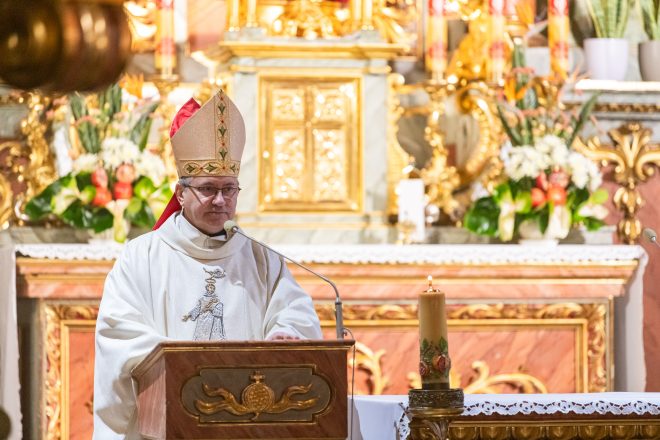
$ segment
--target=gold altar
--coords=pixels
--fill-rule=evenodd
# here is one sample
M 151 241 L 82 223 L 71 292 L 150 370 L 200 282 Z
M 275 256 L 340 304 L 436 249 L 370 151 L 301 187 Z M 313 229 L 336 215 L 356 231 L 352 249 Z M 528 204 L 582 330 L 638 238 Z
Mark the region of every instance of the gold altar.
M 519 246 L 469 245 L 489 241 L 458 232 L 475 185 L 493 186 L 503 169 L 499 154 L 505 135 L 497 114 L 498 95 L 506 91 L 503 83 L 513 46 L 530 33 L 529 55 L 558 61 L 538 30 L 530 1 L 448 0 L 445 23 L 435 14 L 434 2 L 353 0 L 263 0 L 187 0 L 188 11 L 158 9 L 163 1 L 111 1 L 115 13 L 121 4 L 130 22 L 135 60 L 130 72 L 147 77 L 143 87 L 161 102 L 151 142 L 164 157 L 170 153 L 166 128 L 184 94 L 203 101 L 223 87 L 245 114 L 249 149 L 241 173 L 242 193 L 237 218 L 246 231 L 265 242 L 310 245 L 293 253 L 337 283 L 345 303 L 345 320 L 358 342 L 355 364 L 356 394 L 403 394 L 418 385 L 416 295 L 430 274 L 447 294 L 452 358 L 452 385 L 471 393 L 580 393 L 625 391 L 636 371 L 635 391 L 660 391 L 660 376 L 652 372 L 660 359 L 659 262 L 651 256 L 648 265 L 642 246 L 602 246 L 593 255 L 593 246 L 577 247 L 572 257 L 553 259 L 556 248 L 518 251 Z M 116 254 L 112 247 L 90 257 L 44 257 L 21 246 L 33 240 L 10 239 L 17 246 L 16 275 L 21 372 L 21 409 L 8 412 L 14 423 L 22 410 L 25 439 L 88 439 L 92 429 L 94 327 L 104 279 Z M 641 81 L 634 73 L 624 81 L 584 79 L 562 89 L 567 72 L 554 64 L 534 86 L 548 107 L 575 110 L 591 95 L 601 95 L 593 110 L 601 125 L 587 128 L 574 147 L 601 166 L 609 195 L 607 225 L 616 226 L 615 243 L 638 244 L 643 226 L 659 228 L 660 209 L 653 203 L 660 188 L 659 82 Z M 73 125 L 61 128 L 66 109 L 59 94 L 11 90 L 0 80 L 0 229 L 8 234 L 33 224 L 25 214 L 25 203 L 56 179 L 69 150 L 55 152 L 55 138 L 69 136 Z M 456 422 L 450 432 L 455 439 L 543 438 L 658 438 L 657 421 L 640 418 L 498 420 L 495 416 Z M 387 249 L 388 260 L 375 257 L 382 250 L 368 251 L 371 243 L 410 243 L 410 225 L 400 219 L 398 185 L 402 179 L 419 177 L 424 184 L 426 234 L 422 242 L 436 245 L 426 261 L 402 256 L 425 249 L 424 245 Z M 312 294 L 326 337 L 334 334 L 333 302 L 327 286 L 305 272 L 291 268 L 298 280 Z M 81 79 L 105 77 L 103 65 L 116 74 L 128 51 L 124 37 L 119 52 L 102 63 L 87 62 Z M 62 223 L 48 219 L 45 246 L 58 246 Z M 54 10 L 79 8 L 79 2 L 94 10 L 101 2 L 52 1 Z M 327 243 L 354 245 L 339 258 L 328 259 Z M 61 68 L 80 65 L 75 52 L 51 61 Z M 85 253 L 87 234 L 62 233 Z M 171 34 L 176 24 L 185 23 L 185 39 Z M 498 15 L 489 10 L 490 3 L 510 6 Z M 1 45 L 3 57 L 22 45 Z M 573 59 L 580 59 L 583 49 L 571 46 Z M 638 309 L 629 316 L 624 308 L 632 301 Z M 49 69 L 27 69 L 42 78 Z M 60 40 L 44 38 L 36 43 L 61 44 Z M 62 81 L 60 68 L 48 81 Z M 623 337 L 633 328 L 636 341 Z M 28 50 L 20 57 L 36 59 Z M 648 253 L 658 251 L 646 243 Z
M 444 250 L 432 249 L 429 263 L 412 265 L 404 262 L 356 264 L 349 262 L 319 263 L 309 256 L 324 249 L 311 247 L 300 257 L 313 268 L 335 280 L 344 300 L 345 325 L 350 328 L 357 342 L 355 392 L 359 394 L 402 394 L 419 384 L 415 355 L 418 339 L 416 296 L 428 274 L 441 281 L 440 288 L 447 293 L 451 352 L 454 363 L 452 382 L 469 393 L 558 393 L 610 391 L 614 389 L 614 339 L 615 301 L 622 301 L 630 293 L 626 288 L 635 275 L 640 261 L 629 253 L 581 262 L 537 261 L 506 263 L 496 257 L 491 261 L 452 263 L 447 255 L 456 255 L 458 246 L 441 246 Z M 17 292 L 24 367 L 30 378 L 24 383 L 25 397 L 41 405 L 25 405 L 33 412 L 27 418 L 40 421 L 31 427 L 33 437 L 55 439 L 86 438 L 92 427 L 94 326 L 104 279 L 113 262 L 109 260 L 29 257 L 31 246 L 19 247 L 19 252 L 29 255 L 17 257 Z M 334 335 L 333 301 L 326 284 L 304 272 L 292 269 L 298 280 L 313 296 L 327 337 Z M 94 245 L 67 245 L 68 252 L 83 252 Z M 513 259 L 518 245 L 501 251 Z M 400 256 L 415 247 L 393 248 Z M 608 252 L 616 254 L 618 246 L 606 246 Z M 58 245 L 35 245 L 45 249 Z

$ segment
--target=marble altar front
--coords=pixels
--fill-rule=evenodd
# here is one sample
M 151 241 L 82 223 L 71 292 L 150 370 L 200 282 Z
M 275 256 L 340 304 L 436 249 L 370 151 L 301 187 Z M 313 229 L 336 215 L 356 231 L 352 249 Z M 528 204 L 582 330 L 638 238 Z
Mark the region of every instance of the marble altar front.
M 405 394 L 410 387 L 418 386 L 416 297 L 425 287 L 426 276 L 431 274 L 448 298 L 450 352 L 454 361 L 453 383 L 469 392 L 559 393 L 644 390 L 644 354 L 639 342 L 642 334 L 641 279 L 647 256 L 640 246 L 604 245 L 562 245 L 552 248 L 512 245 L 430 245 L 408 246 L 381 245 L 337 246 L 277 246 L 278 250 L 324 274 L 336 283 L 343 298 L 345 323 L 357 341 L 355 393 L 365 394 Z M 25 376 L 22 381 L 23 415 L 30 438 L 66 439 L 88 437 L 92 427 L 93 331 L 104 279 L 120 249 L 121 245 L 37 244 L 16 246 L 16 287 L 22 360 Z M 323 281 L 292 267 L 297 280 L 312 294 L 327 337 L 334 335 L 333 310 L 334 293 Z

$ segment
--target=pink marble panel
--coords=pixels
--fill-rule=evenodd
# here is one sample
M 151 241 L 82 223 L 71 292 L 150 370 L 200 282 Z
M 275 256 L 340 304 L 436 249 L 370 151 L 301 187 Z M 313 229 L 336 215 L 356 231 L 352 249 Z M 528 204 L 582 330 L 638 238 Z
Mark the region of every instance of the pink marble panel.
M 69 360 L 68 364 L 69 374 L 68 390 L 69 396 L 68 406 L 69 422 L 69 440 L 90 440 L 93 430 L 93 405 L 94 345 L 94 327 L 88 327 L 78 328 L 72 327 L 69 333 Z M 68 404 L 64 401 L 63 406 Z
M 558 393 L 579 391 L 576 373 L 576 361 L 578 354 L 576 343 L 576 329 L 558 326 L 550 327 L 514 326 L 489 324 L 488 326 L 450 326 L 449 343 L 454 379 L 453 385 L 465 388 L 480 378 L 493 382 L 492 387 L 496 392 L 522 393 L 524 384 L 530 385 L 535 378 L 550 392 Z M 356 326 L 352 330 L 357 342 L 368 349 L 359 358 L 365 360 L 355 373 L 356 394 L 367 394 L 375 391 L 385 394 L 406 394 L 411 385 L 410 379 L 418 372 L 419 347 L 417 327 L 396 327 Z M 483 369 L 475 370 L 474 361 L 483 361 L 488 370 Z M 334 334 L 332 329 L 325 329 L 325 336 L 331 338 Z M 503 376 L 513 374 L 515 380 Z

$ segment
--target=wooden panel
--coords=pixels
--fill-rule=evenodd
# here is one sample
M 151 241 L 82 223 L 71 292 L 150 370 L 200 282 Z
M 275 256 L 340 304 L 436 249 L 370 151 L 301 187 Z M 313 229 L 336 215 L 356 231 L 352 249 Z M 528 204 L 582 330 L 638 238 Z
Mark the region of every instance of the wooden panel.
M 151 400 L 139 398 L 141 402 L 163 408 L 165 412 L 166 435 L 155 438 L 182 439 L 247 439 L 251 438 L 274 439 L 310 438 L 345 439 L 347 434 L 347 408 L 346 353 L 353 341 L 316 341 L 256 342 L 242 341 L 238 342 L 173 342 L 161 344 L 135 368 L 133 375 L 138 382 L 140 393 L 151 394 Z M 161 409 L 139 412 L 139 420 L 158 418 L 158 420 L 146 420 L 144 425 L 153 426 L 162 421 Z M 159 377 L 165 376 L 165 399 L 161 399 L 163 388 L 152 384 L 161 383 Z M 306 399 L 315 407 L 298 405 Z M 309 370 L 309 375 L 302 377 L 298 370 Z M 244 373 L 251 377 L 242 384 Z

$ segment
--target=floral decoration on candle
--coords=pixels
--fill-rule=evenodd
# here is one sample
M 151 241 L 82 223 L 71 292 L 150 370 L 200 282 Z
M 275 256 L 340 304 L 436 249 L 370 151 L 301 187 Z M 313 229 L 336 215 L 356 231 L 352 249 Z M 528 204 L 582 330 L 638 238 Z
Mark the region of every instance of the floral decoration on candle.
M 420 360 L 419 369 L 423 389 L 449 389 L 449 374 L 451 366 L 451 360 L 448 353 L 447 330 L 447 325 L 445 309 L 445 294 L 433 287 L 431 275 L 428 279 L 429 284 L 428 289 L 419 295 L 419 306 L 418 310 L 420 334 Z

